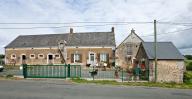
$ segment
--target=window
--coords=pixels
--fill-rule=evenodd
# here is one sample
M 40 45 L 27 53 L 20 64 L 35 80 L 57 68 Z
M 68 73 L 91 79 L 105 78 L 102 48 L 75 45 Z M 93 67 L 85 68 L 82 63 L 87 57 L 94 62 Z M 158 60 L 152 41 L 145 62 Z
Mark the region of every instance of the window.
M 16 59 L 16 54 L 12 54 L 11 57 L 11 59 Z
M 58 59 L 60 58 L 60 55 L 59 54 L 55 54 L 55 58 Z
M 77 54 L 71 54 L 71 63 L 75 63 L 76 62 L 81 63 L 82 61 L 82 56 L 83 55 L 79 54 L 75 53 Z
M 35 59 L 35 54 L 30 54 L 30 59 Z
M 94 61 L 95 59 L 95 55 L 94 54 L 90 54 L 90 61 Z
M 128 43 L 130 44 L 127 44 L 127 55 L 132 55 L 132 44 Z
M 39 59 L 43 59 L 44 57 L 44 55 L 43 54 L 39 54 L 38 57 Z
M 107 62 L 107 53 L 101 53 L 100 56 L 100 61 L 103 62 Z
M 74 54 L 74 62 L 80 62 L 80 54 Z

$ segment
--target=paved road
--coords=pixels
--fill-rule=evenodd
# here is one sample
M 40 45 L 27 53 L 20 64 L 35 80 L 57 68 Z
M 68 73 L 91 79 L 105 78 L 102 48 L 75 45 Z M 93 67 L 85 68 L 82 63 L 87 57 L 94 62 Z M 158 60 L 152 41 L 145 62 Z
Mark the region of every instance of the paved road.
M 43 80 L 38 81 L 30 80 L 21 80 L 17 81 L 13 80 L 0 80 L 0 98 L 3 99 L 191 99 L 192 95 L 192 90 L 176 89 L 155 88 L 141 87 L 132 87 L 118 86 L 100 85 L 96 85 L 90 84 L 92 85 L 80 84 L 73 84 L 69 82 L 62 80 Z

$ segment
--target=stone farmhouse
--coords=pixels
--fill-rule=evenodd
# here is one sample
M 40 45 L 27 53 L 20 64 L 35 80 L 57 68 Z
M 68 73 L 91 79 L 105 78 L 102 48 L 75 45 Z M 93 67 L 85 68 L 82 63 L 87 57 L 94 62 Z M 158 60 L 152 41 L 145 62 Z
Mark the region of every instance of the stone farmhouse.
M 160 82 L 173 82 L 182 83 L 183 81 L 183 74 L 185 69 L 184 62 L 184 58 L 182 55 L 173 44 L 174 43 L 168 42 L 158 42 L 157 45 L 157 60 L 158 58 L 157 65 L 157 81 Z M 152 42 L 142 42 L 139 48 L 138 53 L 137 52 L 136 58 L 141 66 L 144 66 L 140 68 L 147 69 L 148 67 L 149 73 L 149 81 L 154 81 L 155 79 L 155 73 L 154 56 L 154 43 Z
M 27 64 L 39 65 L 46 64 L 64 64 L 62 63 L 71 64 L 77 64 L 85 66 L 95 65 L 100 66 L 104 64 L 104 63 L 109 67 L 111 67 L 113 63 L 114 65 L 115 51 L 115 46 L 116 48 L 115 40 L 114 30 L 113 26 L 110 32 L 92 32 L 78 33 L 74 33 L 72 28 L 70 28 L 70 33 L 56 34 L 34 35 L 23 35 L 19 36 L 9 44 L 5 47 L 5 64 L 9 65 L 14 64 L 14 65 Z
M 154 42 L 145 42 L 134 32 L 136 31 L 132 29 L 130 34 L 123 41 L 117 48 L 115 42 L 115 37 L 114 28 L 112 27 L 110 32 L 93 32 L 75 33 L 71 27 L 69 33 L 57 34 L 32 35 L 23 35 L 19 36 L 9 44 L 5 48 L 5 65 L 17 65 L 26 64 L 37 65 L 58 64 L 62 64 L 81 65 L 85 67 L 93 66 L 106 67 L 119 66 L 125 70 L 126 69 L 128 74 L 133 76 L 137 76 L 138 80 L 143 80 L 154 81 L 155 79 L 154 51 Z M 157 82 L 172 82 L 183 83 L 183 73 L 185 70 L 184 62 L 184 58 L 175 46 L 170 42 L 157 42 L 157 60 L 158 58 L 157 65 Z
M 132 29 L 131 32 L 123 41 L 118 47 L 117 45 L 116 52 L 116 63 L 117 65 L 122 67 L 125 68 L 132 68 L 133 66 L 133 64 L 136 59 L 136 55 L 138 51 L 140 45 L 143 40 L 134 32 L 136 31 Z
M 137 35 L 133 29 L 132 28 L 131 32 L 121 44 L 117 47 L 116 52 L 116 65 L 117 65 L 128 70 L 131 76 L 135 71 L 138 67 L 140 69 L 140 73 L 139 76 L 146 79 L 150 81 L 155 81 L 155 75 L 154 54 L 154 43 L 152 42 L 145 42 Z M 183 82 L 183 73 L 185 69 L 184 62 L 184 58 L 182 55 L 174 45 L 170 42 L 158 42 L 157 45 L 157 60 L 158 58 L 157 65 L 157 81 L 160 82 L 175 82 L 179 83 Z

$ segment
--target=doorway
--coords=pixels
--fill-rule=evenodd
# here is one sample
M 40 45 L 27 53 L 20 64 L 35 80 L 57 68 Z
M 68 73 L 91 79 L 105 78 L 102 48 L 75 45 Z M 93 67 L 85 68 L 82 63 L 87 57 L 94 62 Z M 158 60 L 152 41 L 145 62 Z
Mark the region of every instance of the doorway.
M 53 55 L 49 54 L 48 57 L 48 64 L 53 64 Z
M 22 64 L 26 64 L 26 58 L 27 60 L 26 55 L 21 55 L 21 62 Z
M 89 53 L 89 61 L 92 66 L 94 66 L 96 62 L 95 59 L 95 53 Z

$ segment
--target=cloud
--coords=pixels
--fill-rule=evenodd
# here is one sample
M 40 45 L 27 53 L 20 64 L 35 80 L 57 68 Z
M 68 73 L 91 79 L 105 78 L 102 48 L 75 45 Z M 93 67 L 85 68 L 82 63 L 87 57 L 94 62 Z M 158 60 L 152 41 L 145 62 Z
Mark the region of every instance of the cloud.
M 126 22 L 130 21 L 135 22 L 145 22 L 152 21 L 156 19 L 161 22 L 163 21 L 178 22 L 192 22 L 192 4 L 191 0 L 56 0 L 58 1 L 52 0 L 0 0 L 0 22 L 61 22 L 94 22 Z M 0 29 L 0 35 L 1 33 L 0 42 L 1 40 L 0 47 L 0 53 L 4 52 L 1 46 L 6 45 L 12 40 L 19 35 L 37 34 L 60 33 L 65 33 L 69 31 L 69 27 L 64 27 L 62 28 L 54 29 L 50 28 L 50 29 L 14 30 L 4 30 Z M 117 45 L 129 34 L 131 29 L 134 28 L 137 34 L 141 36 L 149 35 L 153 34 L 153 24 L 129 24 L 127 25 L 114 25 L 115 31 L 116 41 Z M 183 47 L 191 47 L 192 43 L 186 41 L 192 37 L 191 30 L 187 30 L 189 31 L 185 31 L 177 33 L 164 35 L 159 35 L 158 38 L 159 41 L 172 41 L 178 48 Z M 88 27 L 73 27 L 75 32 L 102 31 L 109 31 L 113 25 L 106 25 L 108 26 Z M 168 32 L 182 29 L 189 28 L 189 26 L 171 25 L 163 25 L 157 24 L 158 33 L 164 33 Z M 62 26 L 60 25 L 0 25 L 0 27 L 17 27 L 48 26 Z M 151 37 L 141 37 L 146 41 L 153 41 L 153 36 Z M 67 24 L 71 26 L 78 25 L 86 25 L 84 24 Z

